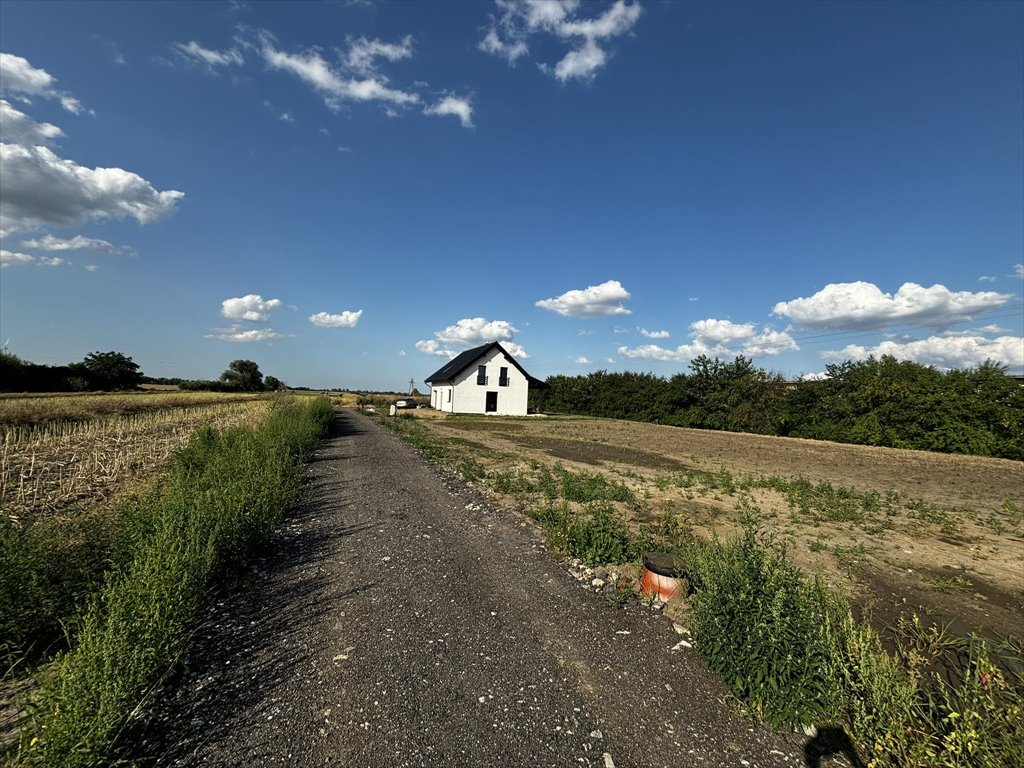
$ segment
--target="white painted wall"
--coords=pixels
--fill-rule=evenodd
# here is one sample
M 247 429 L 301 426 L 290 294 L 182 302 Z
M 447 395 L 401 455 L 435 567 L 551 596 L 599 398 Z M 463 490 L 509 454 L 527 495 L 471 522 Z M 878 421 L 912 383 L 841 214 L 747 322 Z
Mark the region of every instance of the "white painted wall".
M 432 387 L 431 405 L 440 411 L 456 413 L 485 414 L 486 392 L 497 392 L 497 410 L 494 415 L 527 415 L 528 383 L 526 377 L 496 348 L 479 358 L 457 375 L 452 385 L 437 385 Z M 484 385 L 477 385 L 477 367 L 485 364 L 488 383 Z M 508 367 L 508 386 L 499 386 L 500 367 Z

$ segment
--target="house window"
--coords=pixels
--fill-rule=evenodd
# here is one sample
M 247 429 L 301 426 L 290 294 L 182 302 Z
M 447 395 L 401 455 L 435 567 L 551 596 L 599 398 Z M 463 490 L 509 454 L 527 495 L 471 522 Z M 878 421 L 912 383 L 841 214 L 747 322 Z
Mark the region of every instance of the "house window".
M 488 382 L 488 378 L 486 374 L 486 365 L 479 365 L 477 375 L 477 385 L 486 385 Z
M 447 401 L 450 403 L 452 399 L 452 389 L 448 387 L 447 392 Z
M 485 413 L 497 413 L 497 408 L 498 392 L 494 391 L 486 392 Z
M 504 387 L 509 386 L 508 367 L 500 367 L 499 386 Z

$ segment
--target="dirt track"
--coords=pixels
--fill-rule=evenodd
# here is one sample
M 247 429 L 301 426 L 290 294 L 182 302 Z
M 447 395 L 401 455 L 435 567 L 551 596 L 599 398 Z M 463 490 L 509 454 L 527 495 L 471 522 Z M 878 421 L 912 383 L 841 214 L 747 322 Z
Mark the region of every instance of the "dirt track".
M 306 498 L 291 514 L 269 559 L 256 569 L 248 585 L 217 605 L 202 628 L 188 670 L 163 705 L 138 757 L 144 765 L 571 766 L 796 766 L 805 764 L 803 744 L 793 736 L 749 726 L 724 703 L 724 691 L 691 648 L 681 647 L 670 620 L 635 603 L 622 610 L 583 588 L 545 552 L 534 532 L 516 517 L 493 512 L 479 495 L 430 468 L 398 438 L 355 412 L 339 414 L 334 435 L 310 464 Z

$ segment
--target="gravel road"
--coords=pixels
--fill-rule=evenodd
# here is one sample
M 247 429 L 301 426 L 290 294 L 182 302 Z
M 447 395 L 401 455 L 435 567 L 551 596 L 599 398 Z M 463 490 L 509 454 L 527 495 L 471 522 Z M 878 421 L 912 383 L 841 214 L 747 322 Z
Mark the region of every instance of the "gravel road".
M 668 619 L 636 604 L 620 609 L 582 587 L 546 552 L 533 528 L 509 513 L 495 513 L 480 495 L 428 464 L 390 432 L 358 413 L 340 409 L 331 435 L 307 467 L 307 491 L 278 533 L 272 556 L 257 565 L 244 588 L 234 590 L 213 608 L 198 633 L 187 670 L 163 699 L 135 757 L 142 765 L 439 766 L 805 766 L 803 750 L 796 737 L 752 726 L 727 709 L 724 691 L 691 648 L 675 648 L 680 639 Z

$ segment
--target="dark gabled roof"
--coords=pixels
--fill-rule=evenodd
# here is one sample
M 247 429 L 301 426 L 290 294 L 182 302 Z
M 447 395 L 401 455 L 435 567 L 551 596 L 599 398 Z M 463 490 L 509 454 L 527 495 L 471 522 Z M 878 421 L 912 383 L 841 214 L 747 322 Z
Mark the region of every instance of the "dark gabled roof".
M 488 353 L 494 348 L 498 348 L 507 359 L 526 377 L 529 387 L 545 389 L 549 387 L 547 383 L 533 377 L 503 348 L 499 342 L 493 342 L 462 352 L 433 374 L 425 379 L 426 383 L 445 382 L 453 380 L 457 375 L 470 366 L 478 359 Z

